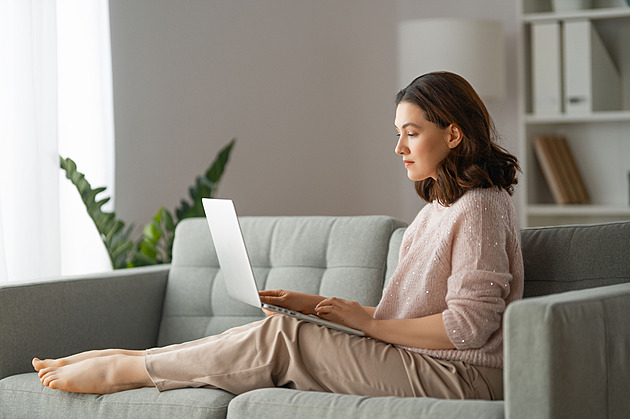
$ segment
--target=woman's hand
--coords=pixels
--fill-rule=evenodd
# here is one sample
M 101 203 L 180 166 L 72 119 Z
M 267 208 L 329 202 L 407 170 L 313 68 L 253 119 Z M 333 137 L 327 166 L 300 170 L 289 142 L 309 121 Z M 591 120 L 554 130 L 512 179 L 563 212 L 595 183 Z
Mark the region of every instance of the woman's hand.
M 325 297 L 278 289 L 276 290 L 269 290 L 259 291 L 259 294 L 261 302 L 272 305 L 278 306 L 308 314 L 315 314 L 315 306 Z M 278 314 L 264 309 L 262 310 L 268 315 Z
M 371 313 L 367 309 L 356 302 L 337 298 L 328 298 L 323 300 L 314 308 L 317 315 L 325 319 L 359 330 L 366 332 L 374 319 Z

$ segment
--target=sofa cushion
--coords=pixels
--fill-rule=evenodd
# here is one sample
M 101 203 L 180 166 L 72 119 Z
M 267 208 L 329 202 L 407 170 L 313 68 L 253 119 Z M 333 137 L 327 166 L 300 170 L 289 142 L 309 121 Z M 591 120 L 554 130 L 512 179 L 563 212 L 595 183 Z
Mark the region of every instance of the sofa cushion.
M 381 297 L 390 237 L 395 229 L 405 225 L 401 222 L 386 216 L 365 216 L 361 217 L 242 217 L 240 222 L 259 289 L 281 288 L 327 296 L 335 296 L 357 301 L 364 305 L 376 305 Z M 194 339 L 219 333 L 229 328 L 263 318 L 261 310 L 234 300 L 228 296 L 205 217 L 182 220 L 177 227 L 158 343 L 160 346 Z
M 494 418 L 499 419 L 504 417 L 504 401 L 458 400 L 445 400 L 430 398 L 367 397 L 314 392 L 299 391 L 288 389 L 261 389 L 248 392 L 238 396 L 231 401 L 228 408 L 228 419 L 248 419 L 259 417 L 282 419 L 305 419 L 342 418 L 346 419 L 357 418 L 384 418 L 388 419 L 401 418 L 437 419 L 460 418 Z
M 630 282 L 630 259 L 627 254 L 630 247 L 630 222 L 616 222 L 604 224 L 530 228 L 522 229 L 522 245 L 525 273 L 524 297 L 528 297 Z
M 0 380 L 0 418 L 62 418 L 66 419 L 103 418 L 162 418 L 166 419 L 177 418 L 225 418 L 228 404 L 234 395 L 222 390 L 201 388 L 172 390 L 160 393 L 154 388 L 144 388 L 105 395 L 79 394 L 53 390 L 42 385 L 36 373 L 27 373 L 13 376 Z

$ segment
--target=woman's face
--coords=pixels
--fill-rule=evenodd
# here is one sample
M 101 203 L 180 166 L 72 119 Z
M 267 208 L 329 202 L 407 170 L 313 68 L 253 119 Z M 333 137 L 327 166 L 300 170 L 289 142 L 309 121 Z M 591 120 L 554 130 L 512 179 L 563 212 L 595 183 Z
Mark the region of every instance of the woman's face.
M 438 166 L 446 157 L 452 148 L 459 144 L 459 139 L 453 144 L 453 135 L 459 135 L 459 129 L 453 125 L 442 129 L 437 125 L 425 119 L 425 113 L 418 105 L 408 102 L 400 102 L 396 109 L 395 124 L 399 139 L 396 147 L 395 152 L 403 157 L 403 161 L 409 178 L 414 181 L 424 180 L 430 177 L 436 179 Z

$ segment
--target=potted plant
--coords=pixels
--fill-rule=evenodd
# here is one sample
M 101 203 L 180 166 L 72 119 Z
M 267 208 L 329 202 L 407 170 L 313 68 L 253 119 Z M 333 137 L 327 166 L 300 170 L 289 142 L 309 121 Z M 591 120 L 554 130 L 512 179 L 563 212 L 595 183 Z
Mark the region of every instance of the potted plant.
M 182 199 L 179 206 L 175 210 L 175 218 L 165 207 L 160 207 L 154 217 L 144 227 L 142 236 L 135 241 L 130 238 L 133 226 L 126 226 L 125 222 L 117 218 L 114 212 L 106 212 L 101 209 L 111 198 L 96 198 L 105 191 L 105 186 L 93 189 L 82 173 L 78 171 L 76 163 L 69 158 L 60 157 L 60 168 L 65 171 L 66 176 L 74 185 L 79 193 L 89 215 L 94 223 L 105 246 L 111 262 L 114 269 L 126 268 L 167 263 L 171 262 L 173 238 L 176 225 L 184 218 L 204 216 L 201 199 L 205 197 L 213 197 L 229 160 L 229 157 L 236 140 L 232 139 L 218 154 L 204 174 L 197 177 L 194 184 L 189 188 L 190 200 Z

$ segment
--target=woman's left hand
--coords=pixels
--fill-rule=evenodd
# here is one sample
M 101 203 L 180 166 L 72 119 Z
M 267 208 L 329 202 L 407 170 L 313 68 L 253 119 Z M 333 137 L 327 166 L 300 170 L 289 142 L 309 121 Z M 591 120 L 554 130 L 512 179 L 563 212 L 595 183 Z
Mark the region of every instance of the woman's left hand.
M 325 319 L 359 330 L 366 332 L 373 318 L 359 303 L 338 298 L 328 298 L 321 301 L 315 308 L 317 315 Z

